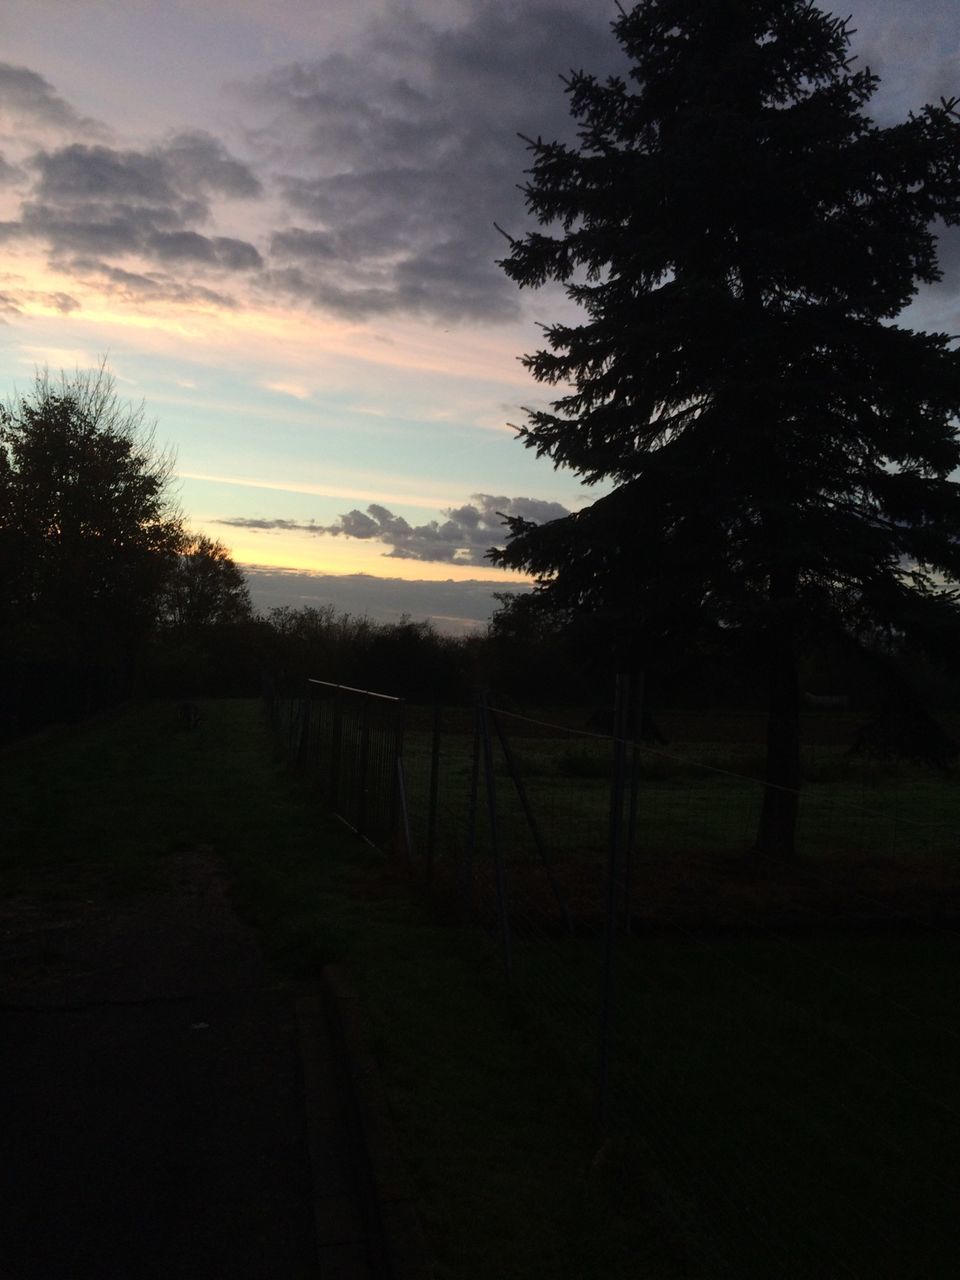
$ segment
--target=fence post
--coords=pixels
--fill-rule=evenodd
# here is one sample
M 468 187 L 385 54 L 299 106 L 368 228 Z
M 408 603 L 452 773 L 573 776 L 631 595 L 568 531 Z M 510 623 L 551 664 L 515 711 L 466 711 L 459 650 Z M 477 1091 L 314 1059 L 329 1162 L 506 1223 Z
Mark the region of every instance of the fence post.
M 412 837 L 406 791 L 405 776 L 402 757 L 396 756 L 396 778 L 400 820 L 406 861 L 409 869 L 413 867 L 413 850 Z
M 426 876 L 428 884 L 432 882 L 433 878 L 438 810 L 441 727 L 441 708 L 439 702 L 434 704 L 433 713 L 430 779 L 426 858 Z
M 310 732 L 310 706 L 309 687 L 308 685 L 299 701 L 300 709 L 300 721 L 295 760 L 295 767 L 298 772 L 304 770 L 307 758 Z
M 393 799 L 389 821 L 389 828 L 392 840 L 398 826 L 398 817 L 404 852 L 408 868 L 413 869 L 413 846 L 403 757 L 405 736 L 405 701 L 398 700 L 395 710 L 394 729 L 394 748 L 393 755 L 396 786 L 392 791 Z
M 505 761 L 530 829 L 538 855 L 546 873 L 549 885 L 560 910 L 568 932 L 574 932 L 566 902 L 555 877 L 522 778 L 510 745 L 495 709 L 489 707 L 489 716 L 492 721 L 503 751 Z
M 362 837 L 366 837 L 366 808 L 368 777 L 368 769 L 370 738 L 369 715 L 369 694 L 364 693 L 361 708 L 360 764 L 360 772 L 357 802 L 357 831 Z
M 614 719 L 613 769 L 611 793 L 602 979 L 597 1102 L 597 1119 L 601 1130 L 606 1130 L 609 1120 L 610 1067 L 614 997 L 614 959 L 617 917 L 618 880 L 622 837 L 627 693 L 627 679 L 619 674 L 616 680 Z
M 496 795 L 492 747 L 489 725 L 487 694 L 480 694 L 480 718 L 490 835 L 495 871 L 496 891 L 504 967 L 508 977 L 512 974 L 512 950 L 507 905 L 505 876 L 498 829 Z
M 341 762 L 342 744 L 342 711 L 341 688 L 338 684 L 335 690 L 332 735 L 331 766 L 330 771 L 330 806 L 332 811 L 339 814 L 340 809 L 339 800 L 339 778 Z
M 474 707 L 474 724 L 472 762 L 466 834 L 461 872 L 461 906 L 463 923 L 468 922 L 472 916 L 473 900 L 474 859 L 476 844 L 481 752 L 481 719 L 479 695 Z

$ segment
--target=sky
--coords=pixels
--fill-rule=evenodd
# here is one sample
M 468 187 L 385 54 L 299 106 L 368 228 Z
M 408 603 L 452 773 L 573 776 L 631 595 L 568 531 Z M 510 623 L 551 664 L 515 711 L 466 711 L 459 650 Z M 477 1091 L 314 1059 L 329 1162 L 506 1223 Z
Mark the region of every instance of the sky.
M 556 288 L 520 292 L 495 263 L 508 248 L 495 223 L 517 235 L 529 226 L 519 188 L 529 158 L 521 136 L 572 137 L 561 75 L 577 68 L 606 75 L 623 67 L 609 27 L 617 8 L 602 0 L 222 0 L 3 0 L 0 10 L 0 399 L 29 390 L 36 368 L 86 370 L 106 358 L 122 397 L 145 403 L 159 442 L 176 454 L 176 495 L 190 527 L 223 541 L 247 571 L 257 606 L 326 604 L 386 622 L 406 613 L 458 634 L 487 620 L 495 592 L 524 588 L 524 578 L 491 567 L 483 553 L 502 539 L 502 513 L 544 521 L 583 506 L 597 495 L 518 444 L 513 426 L 551 397 L 522 367 L 519 356 L 539 345 L 539 325 L 573 314 Z M 856 54 L 883 79 L 870 111 L 885 125 L 942 96 L 960 95 L 960 14 L 953 0 L 846 0 Z M 917 296 L 908 323 L 960 334 L 960 238 L 951 231 L 942 237 L 945 281 Z

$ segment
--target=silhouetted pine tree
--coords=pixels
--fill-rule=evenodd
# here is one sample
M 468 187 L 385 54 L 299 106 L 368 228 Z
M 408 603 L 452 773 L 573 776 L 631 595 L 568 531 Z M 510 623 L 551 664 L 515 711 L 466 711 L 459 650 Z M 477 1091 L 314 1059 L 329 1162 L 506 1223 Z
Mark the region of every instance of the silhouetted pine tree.
M 939 279 L 933 220 L 960 222 L 960 129 L 955 100 L 928 107 L 894 127 L 879 128 L 864 111 L 879 79 L 852 65 L 848 24 L 800 0 L 643 0 L 612 25 L 631 63 L 628 79 L 572 74 L 567 86 L 579 144 L 527 140 L 534 159 L 525 191 L 529 210 L 544 229 L 513 240 L 503 268 L 522 287 L 561 281 L 585 318 L 545 327 L 546 347 L 524 358 L 537 381 L 566 388 L 548 411 L 531 411 L 520 436 L 541 455 L 613 490 L 576 515 L 538 527 L 516 519 L 498 563 L 533 572 L 558 607 L 602 612 L 637 646 L 688 644 L 702 627 L 736 638 L 765 667 L 769 690 L 767 790 L 756 846 L 768 854 L 792 854 L 799 780 L 797 653 L 818 633 L 895 634 L 935 647 L 957 637 L 958 605 L 951 585 L 960 578 L 960 486 L 949 478 L 960 462 L 955 420 L 960 404 L 960 355 L 946 334 L 915 332 L 892 323 L 922 283 Z

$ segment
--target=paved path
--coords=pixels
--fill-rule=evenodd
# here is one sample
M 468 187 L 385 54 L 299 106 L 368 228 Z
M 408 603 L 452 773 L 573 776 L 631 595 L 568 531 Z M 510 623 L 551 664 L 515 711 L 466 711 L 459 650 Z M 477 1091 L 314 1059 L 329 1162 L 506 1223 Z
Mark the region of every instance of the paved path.
M 388 1273 L 363 1175 L 363 1162 L 322 1002 L 270 983 L 254 939 L 231 911 L 214 860 L 200 852 L 169 859 L 169 884 L 159 893 L 117 905 L 22 902 L 6 905 L 0 923 L 0 1280 L 300 1280 L 377 1280 Z

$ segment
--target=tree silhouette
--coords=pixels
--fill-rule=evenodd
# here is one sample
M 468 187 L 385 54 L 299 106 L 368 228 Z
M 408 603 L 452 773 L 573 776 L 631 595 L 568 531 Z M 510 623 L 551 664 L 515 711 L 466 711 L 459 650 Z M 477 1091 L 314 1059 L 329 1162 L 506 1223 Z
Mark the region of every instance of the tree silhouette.
M 545 327 L 546 346 L 523 359 L 539 383 L 566 388 L 547 410 L 530 411 L 520 438 L 541 456 L 611 490 L 580 513 L 537 527 L 515 518 L 497 563 L 532 573 L 557 606 L 602 615 L 642 663 L 665 646 L 689 646 L 703 632 L 734 642 L 765 674 L 769 695 L 766 789 L 756 848 L 771 855 L 793 853 L 799 787 L 798 658 L 805 645 L 839 634 L 856 643 L 892 633 L 944 654 L 957 641 L 960 487 L 949 477 L 960 462 L 955 426 L 960 397 L 960 357 L 947 334 L 913 332 L 893 322 L 922 283 L 939 279 L 934 221 L 960 222 L 960 127 L 954 101 L 927 107 L 896 126 L 880 129 L 864 111 L 879 82 L 869 70 L 852 67 L 849 26 L 802 0 L 643 0 L 612 25 L 630 63 L 629 78 L 572 74 L 566 83 L 579 140 L 575 145 L 531 139 L 526 204 L 541 228 L 514 239 L 502 267 L 522 287 L 561 282 L 584 318 Z
M 142 411 L 118 399 L 113 378 L 102 365 L 98 370 L 53 380 L 46 372 L 37 375 L 33 391 L 0 408 L 0 639 L 6 652 L 5 675 L 32 672 L 36 681 L 71 685 L 57 692 L 76 706 L 124 691 L 138 644 L 155 621 L 158 598 L 183 537 L 180 517 L 170 497 L 171 460 L 156 450 Z
M 252 618 L 252 608 L 246 580 L 222 542 L 197 534 L 185 536 L 162 594 L 160 608 L 162 620 L 171 627 L 187 631 L 196 631 L 215 625 L 246 622 Z

